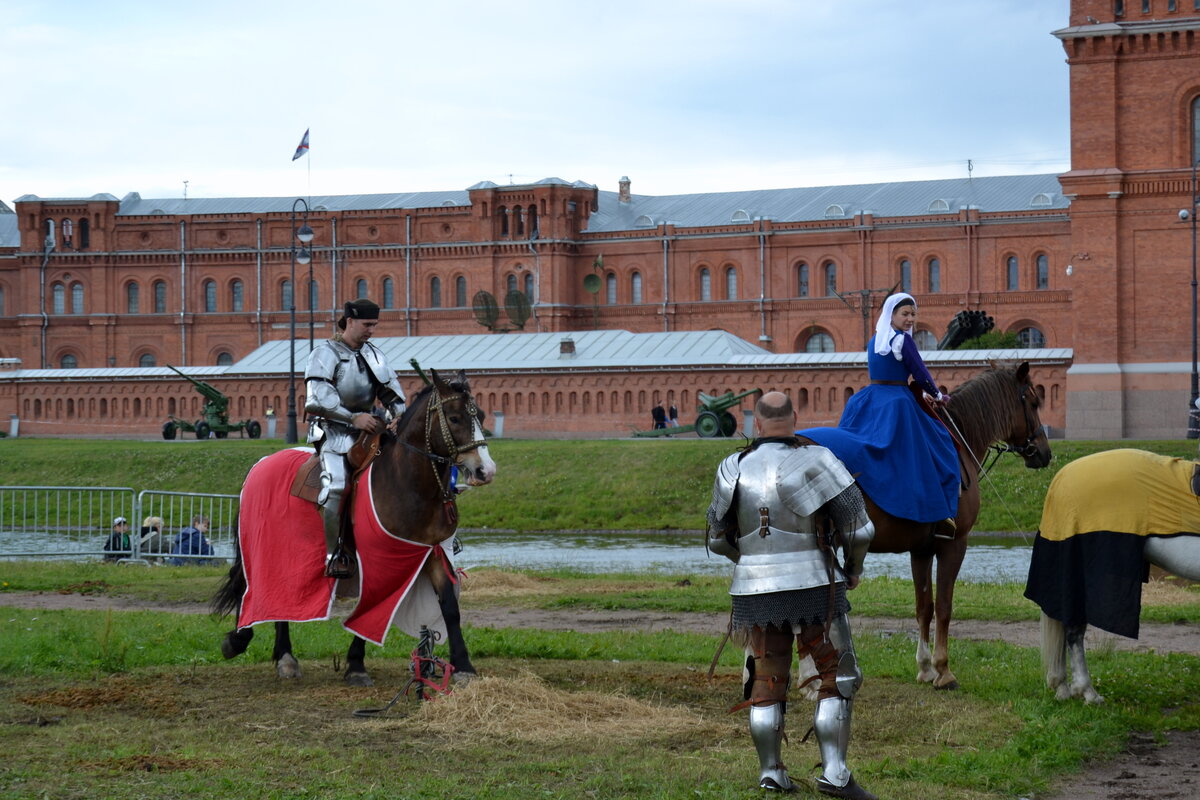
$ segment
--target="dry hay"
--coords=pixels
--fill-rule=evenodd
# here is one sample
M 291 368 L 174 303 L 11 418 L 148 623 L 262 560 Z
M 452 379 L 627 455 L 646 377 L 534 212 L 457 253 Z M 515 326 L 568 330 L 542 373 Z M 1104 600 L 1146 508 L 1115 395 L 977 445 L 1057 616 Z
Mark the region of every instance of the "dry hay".
M 508 599 L 546 594 L 554 584 L 560 583 L 559 579 L 544 577 L 538 577 L 491 568 L 478 568 L 463 571 L 462 590 L 465 598 L 473 600 L 493 599 L 497 598 Z
M 1143 586 L 1142 604 L 1160 606 L 1177 606 L 1194 604 L 1200 600 L 1200 596 L 1189 582 L 1170 576 L 1160 579 L 1151 580 Z
M 428 733 L 454 739 L 519 741 L 544 745 L 569 742 L 610 740 L 625 743 L 637 739 L 699 738 L 710 742 L 728 738 L 738 727 L 732 721 L 707 719 L 682 707 L 656 705 L 620 695 L 588 691 L 574 692 L 551 688 L 537 675 L 525 674 L 518 678 L 480 677 L 434 702 L 425 703 L 407 722 Z

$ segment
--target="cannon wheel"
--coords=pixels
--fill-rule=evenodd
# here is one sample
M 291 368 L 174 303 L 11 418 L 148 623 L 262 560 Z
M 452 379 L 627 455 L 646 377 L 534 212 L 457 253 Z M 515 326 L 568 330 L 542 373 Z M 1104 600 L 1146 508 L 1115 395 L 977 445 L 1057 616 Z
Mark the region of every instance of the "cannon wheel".
M 695 428 L 698 436 L 702 438 L 714 438 L 721 434 L 721 420 L 717 413 L 705 410 L 696 417 Z
M 720 425 L 721 435 L 725 437 L 731 437 L 735 435 L 738 427 L 736 419 L 730 412 L 726 411 L 720 415 Z
M 175 440 L 177 433 L 177 429 L 174 422 L 169 421 L 164 424 L 162 430 L 162 436 L 164 440 Z
M 247 424 L 245 428 L 247 435 L 252 439 L 257 439 L 261 437 L 262 431 L 261 424 L 255 420 L 250 420 Z
M 202 440 L 208 438 L 211 431 L 209 426 L 206 422 L 198 421 L 195 427 L 196 438 Z
M 228 430 L 218 430 L 214 432 L 217 439 L 224 439 L 228 437 Z

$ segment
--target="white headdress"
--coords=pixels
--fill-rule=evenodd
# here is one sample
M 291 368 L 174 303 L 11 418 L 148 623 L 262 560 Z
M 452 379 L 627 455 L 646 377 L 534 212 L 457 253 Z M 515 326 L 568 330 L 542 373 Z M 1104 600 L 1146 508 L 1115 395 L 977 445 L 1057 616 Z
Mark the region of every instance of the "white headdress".
M 896 307 L 901 301 L 906 299 L 912 302 L 915 308 L 915 300 L 910 294 L 900 292 L 890 295 L 885 301 L 876 325 L 873 346 L 874 351 L 880 355 L 884 355 L 891 351 L 898 353 L 898 351 L 893 351 L 892 343 L 893 330 L 891 322 Z M 912 335 L 906 331 L 906 335 Z M 902 343 L 902 339 L 897 341 Z

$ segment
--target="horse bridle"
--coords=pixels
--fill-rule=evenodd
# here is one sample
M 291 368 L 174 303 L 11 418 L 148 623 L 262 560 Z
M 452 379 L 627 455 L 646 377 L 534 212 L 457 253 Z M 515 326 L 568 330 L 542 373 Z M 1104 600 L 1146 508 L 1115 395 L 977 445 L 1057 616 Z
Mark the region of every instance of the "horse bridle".
M 435 385 L 430 385 L 430 391 L 432 396 L 427 404 L 425 415 L 425 445 L 424 450 L 405 441 L 401 442 L 406 449 L 424 456 L 428 459 L 432 467 L 443 502 L 452 504 L 455 494 L 454 487 L 446 485 L 436 465 L 439 463 L 453 465 L 457 464 L 462 454 L 475 450 L 487 443 L 484 439 L 474 439 L 470 442 L 461 446 L 456 443 L 451 432 L 444 407 L 444 400 Z M 479 409 L 469 391 L 457 391 L 457 394 L 466 398 L 466 412 L 472 421 L 472 431 L 478 419 Z M 435 418 L 437 422 L 436 430 L 440 433 L 449 455 L 443 456 L 433 452 L 435 428 Z
M 1026 400 L 1032 385 L 1027 383 L 1022 385 L 1019 394 L 1019 399 L 1023 412 L 1026 430 L 1028 434 L 1024 443 L 1019 446 L 1015 446 L 1007 442 L 1000 444 L 993 443 L 990 447 L 996 454 L 987 468 L 988 470 L 1002 454 L 1013 453 L 1025 459 L 1033 457 L 1037 452 L 1036 439 L 1045 433 L 1046 426 L 1042 424 L 1034 427 L 1033 418 Z

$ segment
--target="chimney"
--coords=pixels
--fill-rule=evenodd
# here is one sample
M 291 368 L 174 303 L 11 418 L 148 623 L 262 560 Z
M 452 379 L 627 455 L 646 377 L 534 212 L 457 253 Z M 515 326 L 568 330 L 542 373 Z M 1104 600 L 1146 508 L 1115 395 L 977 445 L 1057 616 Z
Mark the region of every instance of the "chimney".
M 560 340 L 560 357 L 565 356 L 574 356 L 576 352 L 575 343 L 569 335 Z
M 619 196 L 618 198 L 620 203 L 627 204 L 631 202 L 630 184 L 631 185 L 630 179 L 626 176 L 623 176 L 619 182 Z

